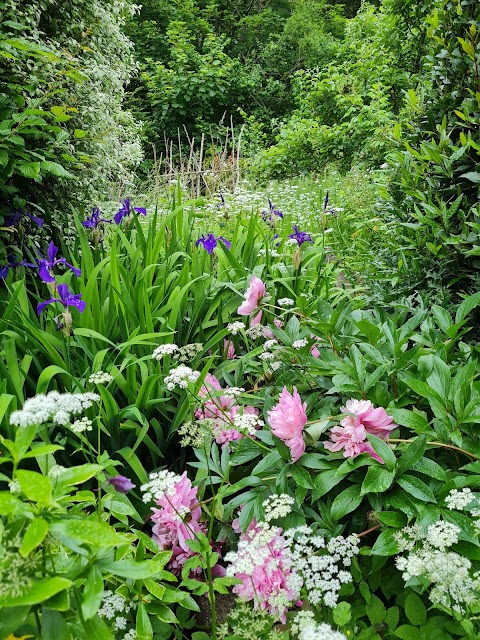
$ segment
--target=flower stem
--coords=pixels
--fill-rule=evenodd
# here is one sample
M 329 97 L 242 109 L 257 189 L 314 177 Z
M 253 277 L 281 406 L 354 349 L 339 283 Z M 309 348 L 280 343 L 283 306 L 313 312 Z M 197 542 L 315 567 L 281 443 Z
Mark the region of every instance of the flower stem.
M 480 460 L 480 457 L 477 456 L 467 451 L 456 446 L 434 441 L 429 441 L 425 444 L 432 446 L 442 447 L 462 453 L 476 460 Z M 413 439 L 387 439 L 387 442 L 392 443 L 410 443 L 414 441 Z

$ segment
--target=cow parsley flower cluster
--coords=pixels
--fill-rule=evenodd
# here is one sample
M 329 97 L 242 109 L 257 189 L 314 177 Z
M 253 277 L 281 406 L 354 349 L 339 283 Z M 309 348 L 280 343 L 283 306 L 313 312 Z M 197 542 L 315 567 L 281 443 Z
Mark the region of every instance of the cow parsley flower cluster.
M 282 298 L 277 301 L 278 305 L 282 307 L 286 307 L 293 306 L 295 303 L 293 299 L 287 298 Z
M 245 329 L 245 323 L 241 321 L 236 321 L 227 325 L 227 329 L 232 335 L 236 335 L 240 332 L 238 331 Z
M 82 419 L 77 420 L 71 424 L 70 428 L 73 432 L 78 434 L 87 431 L 92 431 L 92 420 L 85 417 L 80 418 Z
M 292 511 L 292 507 L 295 503 L 295 500 L 287 494 L 281 494 L 270 496 L 262 503 L 265 513 L 265 521 L 267 522 L 284 517 Z
M 203 350 L 203 343 L 191 343 L 179 348 L 174 357 L 178 362 L 188 362 L 192 360 L 197 354 Z
M 335 537 L 326 542 L 322 536 L 315 535 L 309 526 L 301 526 L 286 531 L 284 535 L 289 542 L 292 550 L 293 566 L 296 572 L 302 576 L 310 604 L 314 605 L 323 604 L 332 608 L 336 606 L 341 585 L 352 581 L 351 573 L 347 569 L 351 564 L 352 559 L 359 551 L 357 535 L 351 535 L 346 538 L 341 536 Z
M 241 387 L 230 387 L 226 389 L 225 390 L 223 394 L 223 395 L 228 398 L 236 398 L 240 396 L 241 396 L 241 394 L 245 392 L 245 388 Z
M 295 349 L 300 349 L 306 346 L 308 342 L 306 338 L 305 338 L 294 341 L 292 344 L 292 348 Z
M 274 359 L 275 358 L 275 354 L 271 352 L 267 351 L 262 352 L 264 353 L 259 354 L 259 358 L 264 361 L 269 361 Z
M 92 373 L 89 377 L 88 381 L 92 384 L 107 384 L 113 380 L 113 376 L 108 373 L 100 371 L 98 372 Z
M 254 325 L 247 329 L 245 333 L 250 338 L 255 340 L 263 336 L 264 334 L 264 328 L 262 325 L 258 324 L 259 325 Z
M 407 551 L 408 555 L 397 557 L 396 564 L 406 582 L 412 579 L 421 579 L 423 583 L 428 582 L 431 586 L 429 596 L 432 603 L 443 607 L 447 607 L 460 614 L 465 614 L 467 607 L 479 601 L 480 595 L 480 572 L 473 571 L 471 561 L 457 553 L 449 550 L 452 545 L 457 543 L 461 530 L 455 524 L 443 521 L 439 521 L 429 526 L 426 531 L 418 527 L 409 527 L 398 532 L 395 537 L 402 551 Z
M 182 389 L 186 389 L 189 383 L 194 383 L 200 375 L 200 372 L 194 371 L 189 367 L 184 365 L 179 365 L 178 367 L 171 369 L 169 374 L 165 378 L 165 382 L 167 389 L 171 391 L 177 387 Z
M 299 640 L 346 640 L 346 636 L 340 632 L 336 631 L 327 623 L 319 623 L 321 624 L 316 624 L 303 628 L 299 636 Z
M 239 433 L 253 437 L 256 433 L 256 429 L 263 427 L 265 423 L 259 419 L 257 415 L 252 413 L 242 413 L 244 414 L 237 413 L 233 418 L 233 426 Z
M 171 343 L 166 343 L 168 344 L 163 344 L 159 346 L 153 351 L 152 358 L 157 360 L 161 360 L 165 355 L 171 355 L 178 351 L 178 345 Z
M 80 414 L 87 408 L 100 399 L 98 394 L 88 392 L 81 394 L 60 393 L 56 391 L 52 391 L 47 394 L 40 394 L 30 399 L 26 400 L 22 409 L 12 413 L 10 417 L 10 423 L 15 426 L 24 427 L 35 425 L 40 425 L 49 422 L 61 425 L 66 425 L 71 422 L 71 416 Z
M 215 426 L 215 422 L 213 419 L 205 418 L 194 421 L 189 421 L 183 424 L 177 431 L 178 435 L 181 436 L 180 445 L 184 447 L 190 446 L 194 448 L 203 448 L 204 446 L 208 446 L 212 439 Z
M 310 627 L 315 626 L 315 619 L 313 611 L 309 610 L 299 610 L 295 615 L 290 625 L 291 631 L 295 634 L 300 634 L 303 629 Z
M 99 616 L 113 622 L 113 631 L 124 630 L 128 624 L 126 618 L 120 614 L 129 612 L 132 606 L 121 594 L 114 593 L 110 590 L 105 590 L 102 604 L 98 612 Z
M 276 339 L 268 339 L 263 345 L 263 349 L 264 351 L 268 351 L 272 349 L 278 342 Z
M 143 494 L 143 502 L 147 503 L 160 500 L 164 495 L 174 488 L 179 479 L 179 475 L 167 470 L 160 471 L 149 474 L 149 481 L 140 487 L 140 489 Z

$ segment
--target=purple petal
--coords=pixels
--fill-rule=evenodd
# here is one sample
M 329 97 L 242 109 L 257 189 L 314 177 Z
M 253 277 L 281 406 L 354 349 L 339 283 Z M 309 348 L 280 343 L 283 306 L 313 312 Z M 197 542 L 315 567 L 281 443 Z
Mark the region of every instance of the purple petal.
M 122 208 L 115 214 L 114 218 L 114 222 L 118 225 L 120 224 L 123 219 L 125 215 L 125 214 Z
M 33 214 L 26 213 L 25 215 L 27 216 L 41 228 L 43 228 L 44 223 L 43 219 L 40 218 L 32 215 Z
M 219 235 L 218 240 L 221 240 L 226 247 L 227 249 L 231 249 L 231 242 L 224 238 L 225 237 L 220 236 Z
M 60 302 L 62 301 L 57 298 L 52 298 L 50 299 L 42 302 L 37 305 L 37 314 L 40 316 L 45 307 L 50 304 L 56 302 Z
M 10 267 L 7 265 L 8 266 L 4 266 L 0 267 L 0 278 L 5 279 L 8 275 Z
M 43 282 L 50 283 L 54 282 L 55 278 L 51 276 L 51 275 L 48 268 L 48 264 L 46 260 L 41 260 L 39 263 L 39 269 L 38 274 L 40 278 Z
M 108 479 L 108 481 L 118 492 L 125 493 L 132 489 L 136 486 L 130 479 L 121 475 L 119 475 Z
M 65 261 L 65 265 L 78 277 L 80 277 L 81 273 L 81 270 L 75 267 L 69 263 Z
M 142 208 L 134 207 L 134 209 L 138 214 L 146 216 L 147 214 L 146 208 Z
M 55 261 L 55 259 L 58 252 L 58 246 L 57 248 L 52 240 L 49 245 L 47 253 L 48 260 L 52 265 Z

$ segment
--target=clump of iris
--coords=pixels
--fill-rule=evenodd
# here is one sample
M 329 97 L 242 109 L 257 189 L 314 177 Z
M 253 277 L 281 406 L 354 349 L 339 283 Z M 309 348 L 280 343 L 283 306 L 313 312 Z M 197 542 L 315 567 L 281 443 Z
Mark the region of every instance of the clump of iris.
M 204 249 L 211 255 L 216 247 L 219 240 L 225 245 L 227 249 L 231 249 L 231 242 L 227 240 L 222 236 L 215 237 L 213 233 L 206 234 L 208 235 L 203 234 L 196 242 L 196 247 L 203 245 Z

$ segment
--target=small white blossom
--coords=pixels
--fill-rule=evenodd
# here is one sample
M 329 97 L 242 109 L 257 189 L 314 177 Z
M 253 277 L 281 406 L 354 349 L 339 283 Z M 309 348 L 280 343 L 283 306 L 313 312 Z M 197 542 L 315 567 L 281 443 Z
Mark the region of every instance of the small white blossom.
M 200 372 L 193 371 L 192 369 L 184 365 L 180 365 L 170 371 L 170 374 L 165 377 L 165 382 L 167 389 L 171 391 L 176 387 L 183 389 L 187 388 L 189 383 L 194 383 L 200 375 Z
M 100 395 L 93 393 L 73 394 L 67 393 L 61 394 L 56 391 L 52 391 L 45 395 L 41 394 L 27 400 L 22 409 L 12 413 L 10 417 L 10 423 L 15 426 L 24 427 L 52 422 L 56 424 L 65 425 L 69 423 L 72 415 L 76 415 L 81 413 L 87 408 L 100 399 Z
M 271 349 L 274 345 L 278 344 L 278 341 L 275 339 L 268 339 L 263 345 L 264 352 L 265 351 L 267 351 Z
M 157 360 L 161 360 L 165 355 L 172 355 L 178 350 L 178 346 L 172 343 L 164 344 L 159 346 L 153 351 L 152 358 Z
M 235 398 L 241 395 L 241 394 L 245 392 L 245 389 L 241 387 L 229 387 L 223 392 L 223 396 L 231 398 Z
M 98 372 L 92 373 L 89 377 L 88 381 L 92 384 L 107 384 L 113 380 L 113 376 L 108 373 L 100 371 Z
M 296 303 L 295 302 L 293 299 L 287 298 L 282 298 L 277 301 L 277 302 L 279 306 L 284 307 L 292 306 Z
M 15 480 L 13 480 L 8 483 L 9 489 L 12 494 L 17 494 L 21 493 L 21 487 L 19 482 L 16 478 Z
M 278 370 L 281 366 L 283 364 L 279 361 L 275 361 L 269 363 L 270 368 L 274 371 Z
M 280 494 L 278 495 L 269 496 L 262 504 L 265 511 L 265 521 L 269 522 L 272 520 L 284 517 L 292 511 L 292 507 L 295 503 L 295 500 L 287 494 Z
M 459 527 L 452 523 L 440 521 L 429 526 L 426 535 L 426 540 L 434 547 L 440 550 L 444 550 L 449 547 L 458 542 L 458 535 L 461 531 Z
M 272 360 L 275 358 L 275 354 L 271 352 L 266 351 L 258 355 L 258 357 L 262 360 L 265 361 Z
M 476 501 L 476 497 L 472 492 L 470 488 L 463 488 L 460 492 L 456 489 L 451 490 L 448 495 L 445 499 L 446 504 L 450 510 L 464 510 L 468 506 L 474 501 Z
M 203 348 L 203 343 L 191 343 L 179 348 L 177 352 L 174 357 L 174 358 L 180 362 L 188 362 L 192 360 Z
M 291 631 L 296 634 L 299 634 L 305 628 L 314 626 L 315 622 L 314 613 L 310 610 L 299 610 L 296 614 L 290 625 Z
M 327 623 L 322 623 L 314 625 L 308 626 L 303 628 L 299 636 L 299 640 L 346 640 L 346 636 L 340 632 L 336 631 Z
M 244 414 L 238 414 L 234 416 L 233 420 L 234 428 L 241 433 L 251 436 L 255 435 L 257 429 L 264 426 L 264 422 L 258 418 L 255 414 L 246 413 Z
M 237 335 L 240 330 L 245 329 L 246 324 L 241 321 L 235 321 L 235 322 L 228 324 L 227 327 L 228 331 L 233 335 Z
M 121 630 L 125 629 L 127 625 L 127 621 L 125 617 L 121 616 L 119 616 L 114 620 L 113 627 L 115 631 Z
M 135 629 L 132 629 L 126 633 L 123 638 L 123 640 L 136 640 L 136 638 L 137 638 Z
M 109 590 L 105 590 L 101 607 L 98 611 L 99 616 L 108 620 L 112 620 L 118 618 L 117 614 L 129 611 L 131 607 L 130 603 L 121 594 L 115 593 Z
M 140 487 L 141 492 L 144 494 L 142 499 L 144 503 L 160 500 L 165 494 L 170 492 L 173 489 L 180 478 L 177 474 L 167 470 L 160 471 L 149 474 L 149 481 Z
M 252 339 L 256 339 L 262 336 L 263 336 L 264 327 L 260 325 L 255 325 L 246 330 L 246 335 Z
M 300 339 L 293 342 L 292 347 L 294 349 L 301 349 L 301 348 L 306 346 L 308 342 L 306 338 L 302 338 L 304 339 Z
M 85 417 L 77 420 L 70 425 L 71 430 L 75 433 L 81 433 L 85 431 L 92 431 L 92 421 Z

